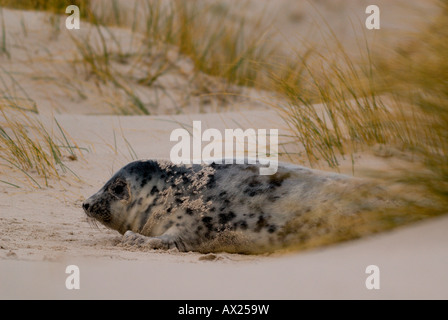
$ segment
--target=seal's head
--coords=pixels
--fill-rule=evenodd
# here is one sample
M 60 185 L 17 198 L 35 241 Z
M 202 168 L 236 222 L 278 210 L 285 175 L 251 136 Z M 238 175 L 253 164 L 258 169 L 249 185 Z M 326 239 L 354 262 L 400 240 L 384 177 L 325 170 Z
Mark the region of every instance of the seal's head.
M 120 170 L 95 194 L 83 202 L 82 206 L 88 217 L 95 219 L 107 227 L 118 231 L 123 234 L 128 230 L 135 230 L 141 228 L 144 221 L 137 215 L 141 215 L 138 209 L 137 203 L 142 204 L 142 200 L 148 201 L 147 196 L 157 183 L 157 179 L 156 175 L 160 174 L 160 169 L 157 162 L 149 160 L 147 161 L 136 161 L 127 165 Z

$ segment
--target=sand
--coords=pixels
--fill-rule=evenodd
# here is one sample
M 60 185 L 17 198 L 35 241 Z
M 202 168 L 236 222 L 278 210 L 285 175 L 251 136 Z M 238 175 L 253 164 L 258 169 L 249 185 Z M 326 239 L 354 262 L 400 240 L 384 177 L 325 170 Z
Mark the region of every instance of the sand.
M 83 178 L 84 182 L 56 183 L 49 188 L 25 192 L 6 187 L 1 188 L 0 285 L 0 298 L 89 299 L 295 299 L 345 299 L 448 298 L 448 278 L 445 271 L 448 266 L 448 250 L 447 217 L 435 219 L 367 238 L 315 250 L 284 255 L 250 256 L 223 253 L 210 255 L 191 253 L 143 251 L 118 246 L 121 236 L 116 232 L 103 227 L 95 228 L 89 225 L 80 207 L 82 200 L 95 192 L 122 165 L 131 160 L 131 156 L 125 152 L 114 154 L 112 135 L 103 133 L 114 130 L 126 137 L 141 158 L 167 158 L 171 145 L 161 143 L 176 125 L 172 120 L 188 124 L 189 116 L 153 117 L 79 116 L 57 116 L 60 123 L 75 140 L 92 151 L 84 154 L 84 159 L 69 163 L 70 168 Z M 196 115 L 191 117 L 206 123 L 206 119 L 219 118 L 222 125 L 236 119 L 243 125 L 263 124 L 266 120 L 275 121 L 275 113 L 246 113 L 248 124 L 243 121 L 240 114 Z M 81 270 L 81 290 L 70 291 L 65 288 L 65 268 L 73 263 Z M 367 290 L 364 283 L 366 279 L 365 268 L 373 263 L 381 270 L 381 290 Z M 124 142 L 118 138 L 118 150 L 126 150 Z
M 219 253 L 214 260 L 199 260 L 198 254 L 141 253 L 135 255 L 133 260 L 122 260 L 110 257 L 81 257 L 67 256 L 59 261 L 25 261 L 12 259 L 3 260 L 0 264 L 1 282 L 0 298 L 53 299 L 448 299 L 446 269 L 448 262 L 446 229 L 448 225 L 447 217 L 378 236 L 319 250 L 286 256 L 247 258 Z M 80 290 L 69 290 L 65 289 L 66 266 L 76 264 L 80 269 Z M 365 284 L 367 276 L 364 269 L 373 263 L 380 268 L 380 290 L 367 290 Z
M 204 128 L 280 128 L 281 141 L 287 142 L 290 132 L 280 116 L 261 101 L 272 94 L 247 88 L 237 89 L 252 98 L 225 101 L 229 106 L 220 109 L 218 101 L 206 103 L 203 109 L 198 107 L 198 98 L 179 108 L 175 101 L 182 101 L 182 92 L 191 90 L 180 74 L 171 74 L 165 81 L 174 98 L 162 97 L 150 116 L 119 116 L 107 101 L 111 99 L 122 99 L 110 84 L 99 84 L 85 77 L 74 77 L 68 61 L 72 58 L 71 41 L 62 27 L 57 38 L 51 38 L 55 30 L 46 22 L 47 14 L 4 9 L 3 13 L 8 33 L 8 45 L 12 58 L 0 57 L 0 66 L 13 74 L 37 105 L 40 119 L 55 131 L 54 116 L 67 133 L 83 150 L 77 161 L 66 161 L 67 166 L 76 173 L 79 179 L 66 172 L 62 181 L 50 180 L 48 187 L 37 189 L 26 183 L 19 189 L 0 183 L 0 299 L 96 299 L 316 299 L 448 299 L 448 232 L 448 217 L 441 217 L 366 238 L 318 249 L 281 255 L 249 256 L 223 253 L 208 255 L 189 253 L 132 250 L 119 245 L 121 236 L 115 231 L 89 225 L 81 208 L 82 201 L 95 192 L 122 166 L 136 158 L 167 158 L 174 143 L 169 141 L 170 131 L 181 126 L 190 127 L 193 120 L 201 120 Z M 419 1 L 397 1 L 384 10 L 384 28 L 400 28 L 408 32 L 416 26 L 415 19 L 422 23 L 437 10 L 431 5 L 422 6 Z M 311 18 L 307 5 L 297 5 L 295 1 L 281 1 L 272 9 L 273 15 L 290 17 L 286 19 L 279 18 L 276 26 L 285 34 L 291 33 Z M 330 7 L 319 0 L 316 4 L 340 35 L 348 32 L 341 22 L 347 12 L 364 17 L 359 11 L 364 5 L 340 1 Z M 366 168 L 392 168 L 402 160 L 357 153 L 355 176 L 361 176 Z M 72 264 L 79 266 L 81 274 L 81 290 L 65 289 L 65 268 Z M 368 290 L 365 285 L 367 265 L 377 265 L 382 273 L 380 290 Z M 1 168 L 1 178 L 18 183 L 25 181 L 21 173 Z M 129 46 L 130 32 L 116 27 L 114 31 L 122 45 L 131 50 L 138 47 Z M 141 88 L 140 95 L 149 99 L 155 94 L 151 88 Z M 352 174 L 351 162 L 347 159 L 340 168 L 342 172 Z M 304 157 L 284 158 L 282 160 L 308 165 Z M 301 152 L 301 146 L 286 144 L 287 152 Z M 90 32 L 87 26 L 75 36 L 81 38 Z M 25 21 L 28 34 L 24 35 L 20 20 Z M 186 59 L 180 67 L 188 71 L 189 63 Z M 412 13 L 416 10 L 422 13 L 419 19 Z M 396 18 L 407 15 L 413 19 Z

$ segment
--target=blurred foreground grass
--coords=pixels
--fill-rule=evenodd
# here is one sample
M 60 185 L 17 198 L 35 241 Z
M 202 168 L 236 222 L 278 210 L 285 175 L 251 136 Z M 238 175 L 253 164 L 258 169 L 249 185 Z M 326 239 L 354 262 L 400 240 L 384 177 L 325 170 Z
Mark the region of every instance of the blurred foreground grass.
M 389 51 L 373 52 L 366 43 L 361 49 L 365 54 L 361 61 L 353 61 L 346 50 L 334 35 L 330 35 L 334 44 L 332 55 L 322 55 L 312 50 L 296 54 L 300 65 L 287 69 L 284 74 L 272 73 L 271 77 L 277 91 L 281 93 L 288 102 L 276 106 L 290 127 L 298 142 L 304 146 L 308 160 L 311 165 L 324 161 L 331 167 L 338 167 L 341 158 L 352 157 L 357 151 L 369 151 L 378 146 L 399 150 L 412 158 L 408 167 L 386 172 L 379 169 L 371 173 L 386 189 L 399 186 L 397 193 L 391 192 L 386 196 L 395 202 L 390 206 L 361 210 L 356 217 L 334 217 L 332 221 L 322 219 L 314 214 L 301 216 L 285 233 L 294 233 L 298 226 L 308 225 L 308 231 L 297 236 L 305 239 L 294 248 L 303 249 L 355 238 L 382 231 L 426 218 L 448 213 L 448 12 L 448 1 L 438 3 L 442 6 L 441 14 L 428 27 Z M 371 192 L 360 192 L 353 202 L 368 198 Z

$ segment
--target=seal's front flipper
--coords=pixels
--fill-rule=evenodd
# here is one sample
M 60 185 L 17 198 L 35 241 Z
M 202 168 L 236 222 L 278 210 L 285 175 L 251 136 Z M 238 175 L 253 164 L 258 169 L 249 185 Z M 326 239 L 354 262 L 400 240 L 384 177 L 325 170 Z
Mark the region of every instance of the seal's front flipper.
M 180 251 L 187 251 L 182 241 L 177 237 L 170 235 L 165 234 L 160 236 L 154 237 L 148 237 L 131 231 L 127 231 L 123 236 L 121 244 L 125 246 L 130 246 L 139 248 L 156 249 L 168 250 L 171 249 L 176 248 Z

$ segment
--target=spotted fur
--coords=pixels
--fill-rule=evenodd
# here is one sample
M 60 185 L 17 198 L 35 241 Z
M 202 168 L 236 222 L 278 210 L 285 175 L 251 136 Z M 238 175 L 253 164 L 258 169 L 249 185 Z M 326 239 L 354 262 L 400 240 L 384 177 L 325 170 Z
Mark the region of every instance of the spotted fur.
M 132 162 L 121 169 L 104 185 L 102 189 L 83 203 L 83 208 L 88 216 L 96 219 L 106 226 L 123 234 L 123 244 L 161 249 L 177 248 L 181 251 L 215 252 L 220 251 L 247 252 L 261 252 L 281 248 L 300 238 L 291 236 L 289 230 L 294 223 L 299 226 L 295 233 L 300 232 L 300 224 L 297 219 L 310 220 L 303 228 L 312 228 L 315 223 L 310 213 L 327 203 L 327 212 L 319 211 L 319 219 L 326 215 L 339 214 L 351 215 L 350 209 L 345 211 L 334 205 L 343 190 L 353 184 L 353 179 L 343 175 L 322 172 L 288 164 L 279 164 L 277 173 L 273 175 L 258 175 L 259 164 L 218 164 L 214 163 L 199 165 L 175 165 L 167 161 L 153 160 Z

